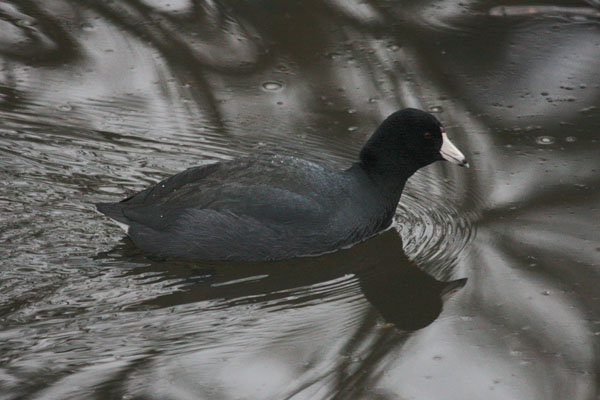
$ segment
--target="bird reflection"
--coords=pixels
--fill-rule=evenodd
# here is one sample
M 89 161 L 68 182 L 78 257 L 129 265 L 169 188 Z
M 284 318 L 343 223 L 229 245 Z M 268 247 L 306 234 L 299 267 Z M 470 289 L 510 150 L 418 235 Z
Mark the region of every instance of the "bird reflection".
M 325 255 L 273 262 L 208 262 L 196 263 L 178 260 L 150 261 L 126 239 L 109 253 L 99 254 L 99 258 L 122 258 L 135 263 L 143 262 L 145 266 L 135 266 L 125 272 L 124 276 L 137 275 L 152 276 L 147 283 L 168 280 L 173 282 L 173 291 L 136 305 L 143 308 L 160 308 L 211 300 L 216 300 L 228 306 L 244 304 L 280 305 L 285 304 L 290 307 L 301 307 L 303 303 L 325 298 L 342 290 L 354 291 L 358 289 L 386 323 L 392 324 L 399 330 L 412 331 L 425 327 L 434 321 L 441 312 L 444 300 L 465 285 L 467 279 L 460 279 L 448 282 L 439 281 L 423 271 L 405 255 L 400 237 L 396 231 L 390 230 L 351 248 Z M 332 283 L 327 290 L 313 290 L 315 286 L 351 275 L 355 278 L 350 288 Z M 289 296 L 292 291 L 303 295 Z

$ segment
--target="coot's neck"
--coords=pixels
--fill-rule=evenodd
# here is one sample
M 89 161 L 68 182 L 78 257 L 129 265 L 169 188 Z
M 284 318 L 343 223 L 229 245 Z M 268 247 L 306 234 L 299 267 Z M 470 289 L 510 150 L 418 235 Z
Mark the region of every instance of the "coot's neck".
M 403 137 L 408 135 L 405 125 L 398 123 L 395 113 L 383 122 L 365 144 L 360 153 L 359 157 L 360 161 L 355 165 L 362 170 L 377 187 L 380 194 L 394 202 L 394 208 L 399 201 L 401 193 L 408 178 L 423 166 L 417 154 L 406 147 Z
M 374 165 L 367 163 L 363 160 L 353 164 L 349 171 L 358 171 L 367 176 L 382 197 L 394 210 L 400 200 L 401 194 L 408 179 L 419 168 L 413 168 L 407 165 L 393 165 L 387 164 L 387 169 L 378 168 Z

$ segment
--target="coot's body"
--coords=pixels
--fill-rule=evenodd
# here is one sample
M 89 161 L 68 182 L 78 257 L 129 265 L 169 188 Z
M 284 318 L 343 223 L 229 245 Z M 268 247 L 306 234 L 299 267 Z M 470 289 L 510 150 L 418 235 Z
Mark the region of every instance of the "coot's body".
M 300 159 L 276 156 L 271 158 L 249 158 L 192 168 L 167 179 L 121 203 L 98 205 L 99 210 L 118 221 L 128 225 L 128 234 L 140 248 L 154 254 L 166 256 L 183 256 L 194 259 L 279 259 L 302 255 L 319 254 L 353 244 L 380 231 L 389 226 L 398 200 L 378 195 L 374 184 L 359 166 L 343 171 L 333 171 Z M 363 191 L 367 194 L 361 197 L 354 194 Z
M 357 243 L 385 229 L 390 225 L 405 182 L 417 169 L 441 158 L 465 165 L 464 156 L 447 140 L 437 119 L 429 114 L 418 110 L 406 109 L 393 114 L 381 125 L 362 150 L 360 160 L 347 170 L 335 171 L 298 158 L 277 156 L 246 158 L 192 168 L 169 178 L 118 203 L 99 203 L 97 209 L 122 225 L 135 244 L 145 251 L 163 257 L 179 257 L 196 260 L 256 260 L 281 259 L 325 253 Z

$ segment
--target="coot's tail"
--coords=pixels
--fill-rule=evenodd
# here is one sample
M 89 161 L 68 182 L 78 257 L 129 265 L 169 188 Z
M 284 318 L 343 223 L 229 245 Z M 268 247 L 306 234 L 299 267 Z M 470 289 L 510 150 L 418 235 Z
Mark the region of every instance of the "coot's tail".
M 129 224 L 130 222 L 127 217 L 123 214 L 122 205 L 119 203 L 96 203 L 95 205 L 97 210 L 101 213 L 117 221 L 121 222 L 125 224 Z

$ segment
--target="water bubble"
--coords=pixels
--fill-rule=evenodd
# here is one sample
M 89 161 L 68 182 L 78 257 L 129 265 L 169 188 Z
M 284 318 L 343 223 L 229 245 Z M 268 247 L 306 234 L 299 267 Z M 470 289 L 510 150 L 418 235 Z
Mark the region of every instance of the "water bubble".
M 543 129 L 542 128 L 542 127 L 538 125 L 529 125 L 524 128 L 524 129 L 526 132 L 530 132 Z
M 64 104 L 60 104 L 62 105 L 57 106 L 57 109 L 61 111 L 70 111 L 72 110 L 72 106 L 70 104 L 66 103 Z
M 555 142 L 555 138 L 551 136 L 539 136 L 536 140 L 537 143 L 540 144 L 547 145 L 552 144 Z
M 572 21 L 579 22 L 584 22 L 588 21 L 588 19 L 585 15 L 575 14 L 574 15 L 570 15 L 569 17 Z
M 88 23 L 83 23 L 81 27 L 83 31 L 95 31 L 96 29 L 96 27 L 95 26 Z
M 278 91 L 282 89 L 283 88 L 283 84 L 279 82 L 273 81 L 267 81 L 262 84 L 263 89 L 267 91 Z
M 576 141 L 578 139 L 574 136 L 569 136 L 565 138 L 566 143 L 567 142 L 570 142 L 571 143 Z
M 595 106 L 591 106 L 589 107 L 583 108 L 579 111 L 582 113 L 588 113 L 593 111 L 596 110 L 597 107 Z
M 34 24 L 32 20 L 26 19 L 20 19 L 15 22 L 16 25 L 22 27 L 28 28 L 33 26 Z
M 440 106 L 433 106 L 429 108 L 429 111 L 432 113 L 439 113 L 443 112 L 443 108 Z

